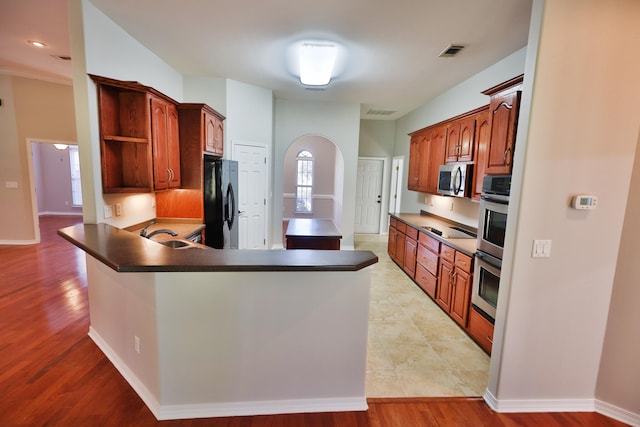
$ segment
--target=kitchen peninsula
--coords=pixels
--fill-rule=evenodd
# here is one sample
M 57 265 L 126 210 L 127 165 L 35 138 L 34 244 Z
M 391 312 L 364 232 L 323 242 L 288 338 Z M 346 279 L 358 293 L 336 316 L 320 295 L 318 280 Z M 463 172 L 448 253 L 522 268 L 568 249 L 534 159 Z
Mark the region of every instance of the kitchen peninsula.
M 83 224 L 59 230 L 59 235 L 86 252 L 91 327 L 89 335 L 121 373 L 158 419 L 170 419 L 304 412 L 366 410 L 365 379 L 369 300 L 372 266 L 378 259 L 371 251 L 253 250 L 175 249 L 106 224 Z

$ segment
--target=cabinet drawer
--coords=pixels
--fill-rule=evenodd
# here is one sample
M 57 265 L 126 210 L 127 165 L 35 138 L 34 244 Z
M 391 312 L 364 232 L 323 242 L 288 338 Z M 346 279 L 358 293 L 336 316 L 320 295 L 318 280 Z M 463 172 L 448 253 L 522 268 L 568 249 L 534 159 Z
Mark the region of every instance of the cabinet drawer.
M 392 217 L 390 218 L 389 227 L 397 228 L 397 223 L 398 221 L 394 218 Z
M 406 231 L 407 227 L 405 223 L 400 221 L 397 221 L 396 225 L 396 229 L 400 232 L 404 234 L 406 233 Z
M 406 233 L 405 231 L 406 236 L 412 239 L 417 241 L 418 237 L 418 230 L 410 226 L 407 226 L 406 229 Z
M 436 292 L 437 280 L 435 276 L 428 271 L 421 265 L 417 263 L 415 274 L 415 281 L 430 297 L 435 299 Z
M 452 248 L 444 244 L 442 244 L 440 248 L 440 257 L 445 260 L 453 264 L 454 262 L 455 257 L 455 253 L 456 251 Z
M 494 325 L 472 307 L 469 312 L 468 332 L 480 346 L 484 350 L 489 354 L 491 354 L 493 341 Z
M 455 259 L 454 263 L 456 267 L 466 272 L 471 273 L 472 258 L 458 251 L 456 251 L 455 255 Z
M 419 236 L 419 241 L 421 245 L 422 245 L 436 254 L 438 254 L 440 249 L 440 242 L 436 239 L 424 233 L 420 233 Z
M 438 255 L 432 252 L 428 249 L 422 245 L 418 245 L 417 256 L 417 263 L 421 265 L 425 269 L 431 273 L 437 276 L 438 266 Z

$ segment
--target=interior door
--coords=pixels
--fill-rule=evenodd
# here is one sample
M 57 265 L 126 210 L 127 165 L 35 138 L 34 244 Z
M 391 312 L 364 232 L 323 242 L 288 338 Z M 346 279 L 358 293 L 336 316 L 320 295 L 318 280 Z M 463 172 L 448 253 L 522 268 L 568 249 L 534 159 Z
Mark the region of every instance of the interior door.
M 233 159 L 238 161 L 238 188 L 236 197 L 239 213 L 238 219 L 239 249 L 261 249 L 266 248 L 267 235 L 266 230 L 267 177 L 266 160 L 266 146 L 238 143 L 233 143 Z
M 358 165 L 356 189 L 356 206 L 355 225 L 354 229 L 355 233 L 379 233 L 380 229 L 380 221 L 382 198 L 383 160 L 375 159 L 361 159 L 358 160 Z

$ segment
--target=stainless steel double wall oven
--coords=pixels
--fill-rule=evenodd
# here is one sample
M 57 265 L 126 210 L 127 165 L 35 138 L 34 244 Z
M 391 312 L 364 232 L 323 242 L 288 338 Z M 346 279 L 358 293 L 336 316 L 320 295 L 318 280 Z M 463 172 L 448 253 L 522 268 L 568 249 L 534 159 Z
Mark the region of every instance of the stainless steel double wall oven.
M 477 247 L 473 287 L 471 302 L 477 311 L 492 322 L 495 318 L 499 290 L 499 286 L 507 219 L 507 214 L 511 181 L 511 175 L 494 175 L 484 177 L 480 206 Z

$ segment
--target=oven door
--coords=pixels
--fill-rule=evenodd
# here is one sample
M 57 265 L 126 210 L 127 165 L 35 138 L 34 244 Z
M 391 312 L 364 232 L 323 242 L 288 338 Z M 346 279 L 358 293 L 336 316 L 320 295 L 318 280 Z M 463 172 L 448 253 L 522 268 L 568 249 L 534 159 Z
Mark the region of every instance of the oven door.
M 471 300 L 472 304 L 493 319 L 495 319 L 498 296 L 501 267 L 502 261 L 494 257 L 481 251 L 477 251 L 476 254 L 472 295 Z
M 478 232 L 478 250 L 489 254 L 499 259 L 503 259 L 503 251 L 506 229 L 507 220 L 508 200 L 496 199 L 483 195 L 480 204 L 480 214 Z

